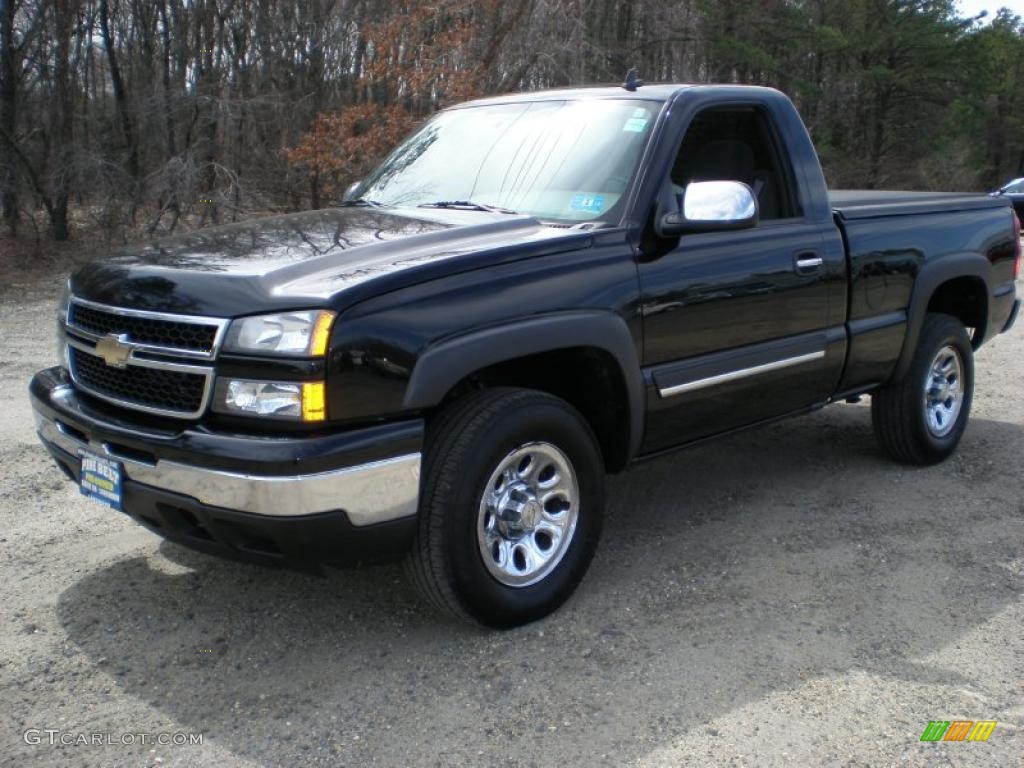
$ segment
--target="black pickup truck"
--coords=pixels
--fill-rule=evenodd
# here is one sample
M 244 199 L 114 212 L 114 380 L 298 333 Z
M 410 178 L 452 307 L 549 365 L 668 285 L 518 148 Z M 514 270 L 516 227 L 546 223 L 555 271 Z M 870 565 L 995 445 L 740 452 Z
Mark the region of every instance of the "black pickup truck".
M 946 459 L 962 437 L 971 404 L 976 349 L 1015 322 L 1021 255 L 1018 226 L 1007 200 L 984 195 L 828 191 L 807 132 L 791 102 L 777 91 L 749 86 L 634 85 L 524 94 L 476 101 L 439 112 L 348 193 L 340 207 L 219 227 L 116 253 L 73 274 L 57 312 L 59 365 L 37 373 L 29 386 L 40 438 L 69 479 L 162 536 L 209 553 L 310 568 L 403 555 L 414 587 L 440 609 L 489 626 L 515 626 L 547 614 L 568 598 L 588 567 L 602 528 L 605 472 L 711 437 L 869 393 L 880 446 L 897 461 L 925 465 Z

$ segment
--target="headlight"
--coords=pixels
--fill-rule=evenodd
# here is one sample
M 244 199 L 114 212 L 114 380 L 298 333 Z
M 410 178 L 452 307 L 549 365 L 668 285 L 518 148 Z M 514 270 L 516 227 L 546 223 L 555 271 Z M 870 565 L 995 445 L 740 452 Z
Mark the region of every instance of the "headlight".
M 320 357 L 326 353 L 330 332 L 335 316 L 333 312 L 311 310 L 250 317 L 234 320 L 231 324 L 224 345 L 226 351 L 280 355 Z
M 326 417 L 325 387 L 323 381 L 309 382 L 275 382 L 231 379 L 218 379 L 213 409 L 222 413 L 309 422 L 323 421 Z

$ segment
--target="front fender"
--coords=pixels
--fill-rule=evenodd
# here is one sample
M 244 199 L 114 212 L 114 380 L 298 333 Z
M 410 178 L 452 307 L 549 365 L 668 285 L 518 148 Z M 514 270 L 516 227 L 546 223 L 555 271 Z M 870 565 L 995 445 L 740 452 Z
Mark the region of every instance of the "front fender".
M 644 388 L 636 345 L 624 320 L 616 314 L 599 311 L 579 311 L 539 316 L 474 331 L 440 341 L 428 347 L 420 356 L 415 365 L 404 397 L 403 410 L 416 411 L 435 407 L 456 384 L 474 372 L 492 365 L 528 355 L 576 347 L 592 347 L 609 353 L 620 368 L 627 394 L 630 419 L 629 430 L 629 457 L 635 456 L 641 444 L 644 420 Z

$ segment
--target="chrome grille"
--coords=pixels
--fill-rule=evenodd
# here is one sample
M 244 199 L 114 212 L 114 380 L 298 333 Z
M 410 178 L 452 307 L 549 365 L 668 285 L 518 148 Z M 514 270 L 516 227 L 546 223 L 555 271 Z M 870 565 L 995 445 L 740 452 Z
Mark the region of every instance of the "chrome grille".
M 207 377 L 201 374 L 172 371 L 155 368 L 134 366 L 118 369 L 107 365 L 102 358 L 72 347 L 69 356 L 74 381 L 85 391 L 132 407 L 140 406 L 164 413 L 172 412 L 178 415 L 192 415 L 200 412 L 204 404 Z
M 124 408 L 171 417 L 192 419 L 199 418 L 206 410 L 213 387 L 214 371 L 212 367 L 196 364 L 197 359 L 214 360 L 228 323 L 227 319 L 167 314 L 100 305 L 73 297 L 70 303 L 64 340 L 68 346 L 68 363 L 73 384 L 83 392 Z M 109 345 L 111 341 L 124 353 L 120 359 L 110 357 L 110 348 L 97 352 L 97 343 Z
M 131 341 L 173 349 L 181 349 L 212 352 L 217 334 L 218 326 L 118 314 L 79 304 L 72 304 L 69 311 L 68 322 L 73 326 L 99 336 L 110 334 L 126 334 Z
M 72 333 L 94 341 L 106 335 L 120 336 L 142 350 L 157 353 L 178 354 L 189 357 L 211 359 L 215 354 L 227 325 L 227 320 L 219 318 L 192 316 L 129 309 L 102 305 L 72 297 L 67 318 L 68 328 Z

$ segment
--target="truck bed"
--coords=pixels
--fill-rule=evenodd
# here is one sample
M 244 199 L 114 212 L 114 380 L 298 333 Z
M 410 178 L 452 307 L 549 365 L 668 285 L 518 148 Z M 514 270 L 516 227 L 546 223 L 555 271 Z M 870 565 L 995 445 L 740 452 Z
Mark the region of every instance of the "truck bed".
M 1004 207 L 1009 207 L 1005 200 L 985 194 L 870 190 L 835 190 L 828 193 L 830 205 L 837 216 L 846 221 L 852 220 L 913 214 L 941 213 Z

